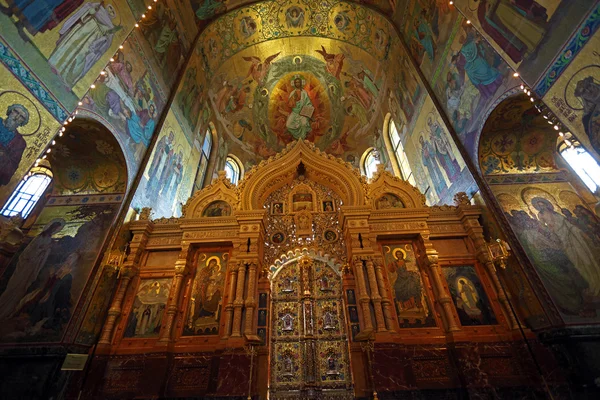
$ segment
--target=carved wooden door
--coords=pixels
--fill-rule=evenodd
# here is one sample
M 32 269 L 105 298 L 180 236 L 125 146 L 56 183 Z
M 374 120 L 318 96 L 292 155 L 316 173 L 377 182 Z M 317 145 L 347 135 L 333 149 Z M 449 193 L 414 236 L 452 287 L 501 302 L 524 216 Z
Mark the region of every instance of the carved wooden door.
M 308 258 L 303 258 L 284 265 L 274 277 L 272 283 L 272 312 L 270 354 L 270 399 L 353 399 L 352 381 L 350 373 L 346 327 L 342 295 L 342 286 L 341 277 L 324 262 Z

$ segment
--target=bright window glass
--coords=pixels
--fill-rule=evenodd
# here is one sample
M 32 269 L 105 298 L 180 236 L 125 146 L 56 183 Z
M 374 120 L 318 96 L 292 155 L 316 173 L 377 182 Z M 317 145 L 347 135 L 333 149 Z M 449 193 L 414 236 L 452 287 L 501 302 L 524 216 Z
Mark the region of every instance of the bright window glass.
M 363 165 L 364 172 L 368 179 L 372 178 L 377 169 L 378 160 L 375 156 L 375 151 L 374 149 L 370 149 L 367 154 L 364 160 L 364 167 Z
M 393 147 L 393 151 L 395 155 L 398 166 L 401 172 L 402 178 L 410 183 L 414 186 L 416 186 L 416 182 L 409 163 L 398 133 L 396 125 L 393 119 L 390 119 L 389 126 L 389 136 Z
M 592 192 L 595 192 L 600 186 L 600 166 L 586 150 L 580 147 L 568 147 L 561 151 L 562 156 Z
M 204 182 L 212 147 L 212 134 L 210 129 L 208 129 L 205 135 L 202 147 L 201 156 L 199 163 L 199 166 L 196 178 L 195 191 L 202 189 Z
M 225 167 L 226 176 L 233 184 L 237 185 L 238 182 L 240 178 L 240 167 L 236 160 L 235 160 L 231 157 L 227 157 Z
M 52 179 L 50 171 L 46 168 L 37 168 L 30 177 L 21 181 L 5 205 L 0 212 L 3 216 L 13 216 L 20 213 L 23 218 L 26 218 L 40 199 L 42 195 L 51 182 Z

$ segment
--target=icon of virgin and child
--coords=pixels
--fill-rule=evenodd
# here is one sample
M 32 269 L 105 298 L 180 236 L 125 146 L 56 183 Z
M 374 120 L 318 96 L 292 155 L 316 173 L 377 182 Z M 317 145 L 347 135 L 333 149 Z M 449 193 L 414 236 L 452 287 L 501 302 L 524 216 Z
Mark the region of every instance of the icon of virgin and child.
M 225 278 L 225 273 L 218 256 L 211 256 L 206 262 L 206 266 L 202 268 L 198 273 L 193 287 L 192 302 L 190 310 L 191 315 L 189 319 L 195 332 L 204 331 L 208 328 L 211 331 L 218 326 L 221 308 L 221 303 Z

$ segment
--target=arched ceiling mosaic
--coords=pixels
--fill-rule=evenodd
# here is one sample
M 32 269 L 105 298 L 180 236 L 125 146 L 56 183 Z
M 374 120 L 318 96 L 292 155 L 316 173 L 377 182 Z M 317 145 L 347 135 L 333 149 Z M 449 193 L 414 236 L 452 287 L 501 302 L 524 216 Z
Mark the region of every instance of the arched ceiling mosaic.
M 190 0 L 190 4 L 194 12 L 199 23 L 203 21 L 209 21 L 233 10 L 256 2 L 252 0 Z M 354 0 L 355 3 L 371 7 L 386 15 L 391 15 L 397 7 L 398 0 Z M 327 1 L 306 0 L 298 2 L 305 8 L 316 9 L 325 4 L 329 5 L 337 3 L 336 1 Z M 284 5 L 293 3 L 287 0 L 279 0 L 278 3 Z
M 196 62 L 189 64 L 205 76 L 204 100 L 205 108 L 209 108 L 220 137 L 225 138 L 220 150 L 234 153 L 248 165 L 273 155 L 294 140 L 307 139 L 315 143 L 320 149 L 336 156 L 357 161 L 364 150 L 373 145 L 373 135 L 383 120 L 380 108 L 387 83 L 390 54 L 400 49 L 395 30 L 385 17 L 373 9 L 351 2 L 278 1 L 261 2 L 236 9 L 223 15 L 207 26 L 200 36 L 195 54 Z
M 127 169 L 124 156 L 119 144 L 113 135 L 105 128 L 94 121 L 78 118 L 72 122 L 62 136 L 56 139 L 56 143 L 52 151 L 48 156 L 54 177 L 53 196 L 59 196 L 110 193 L 124 193 L 127 186 Z
M 521 94 L 517 96 L 506 99 L 492 112 L 483 129 L 479 149 L 479 159 L 480 167 L 484 175 L 537 173 L 544 172 L 556 172 L 558 168 L 555 162 L 556 133 L 551 125 L 535 108 L 527 96 Z

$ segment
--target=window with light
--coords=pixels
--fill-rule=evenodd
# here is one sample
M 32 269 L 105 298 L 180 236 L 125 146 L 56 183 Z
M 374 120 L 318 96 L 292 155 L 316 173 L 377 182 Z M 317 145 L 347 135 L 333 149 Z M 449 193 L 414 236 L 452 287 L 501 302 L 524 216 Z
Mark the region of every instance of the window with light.
M 370 179 L 372 178 L 377 170 L 377 165 L 379 161 L 377 158 L 375 149 L 371 148 L 371 149 L 367 150 L 367 154 L 364 158 L 363 168 L 365 176 Z
M 24 218 L 28 216 L 52 181 L 52 173 L 48 168 L 42 167 L 36 167 L 31 169 L 31 175 L 21 181 L 5 205 L 0 212 L 2 215 L 10 217 L 19 214 Z
M 390 119 L 389 124 L 389 137 L 393 152 L 395 156 L 397 164 L 400 170 L 403 179 L 416 186 L 416 182 L 409 163 L 397 129 L 395 121 L 392 119 Z
M 559 151 L 561 155 L 589 189 L 593 192 L 596 192 L 600 186 L 600 166 L 592 156 L 583 148 L 577 145 L 569 145 L 563 142 L 559 148 Z
M 207 129 L 202 146 L 200 160 L 195 182 L 195 191 L 202 189 L 205 179 L 213 143 L 212 142 L 212 133 L 210 129 Z
M 226 177 L 235 185 L 237 185 L 239 181 L 240 177 L 240 173 L 241 169 L 239 163 L 234 159 L 230 156 L 228 156 L 226 160 L 225 169 Z

